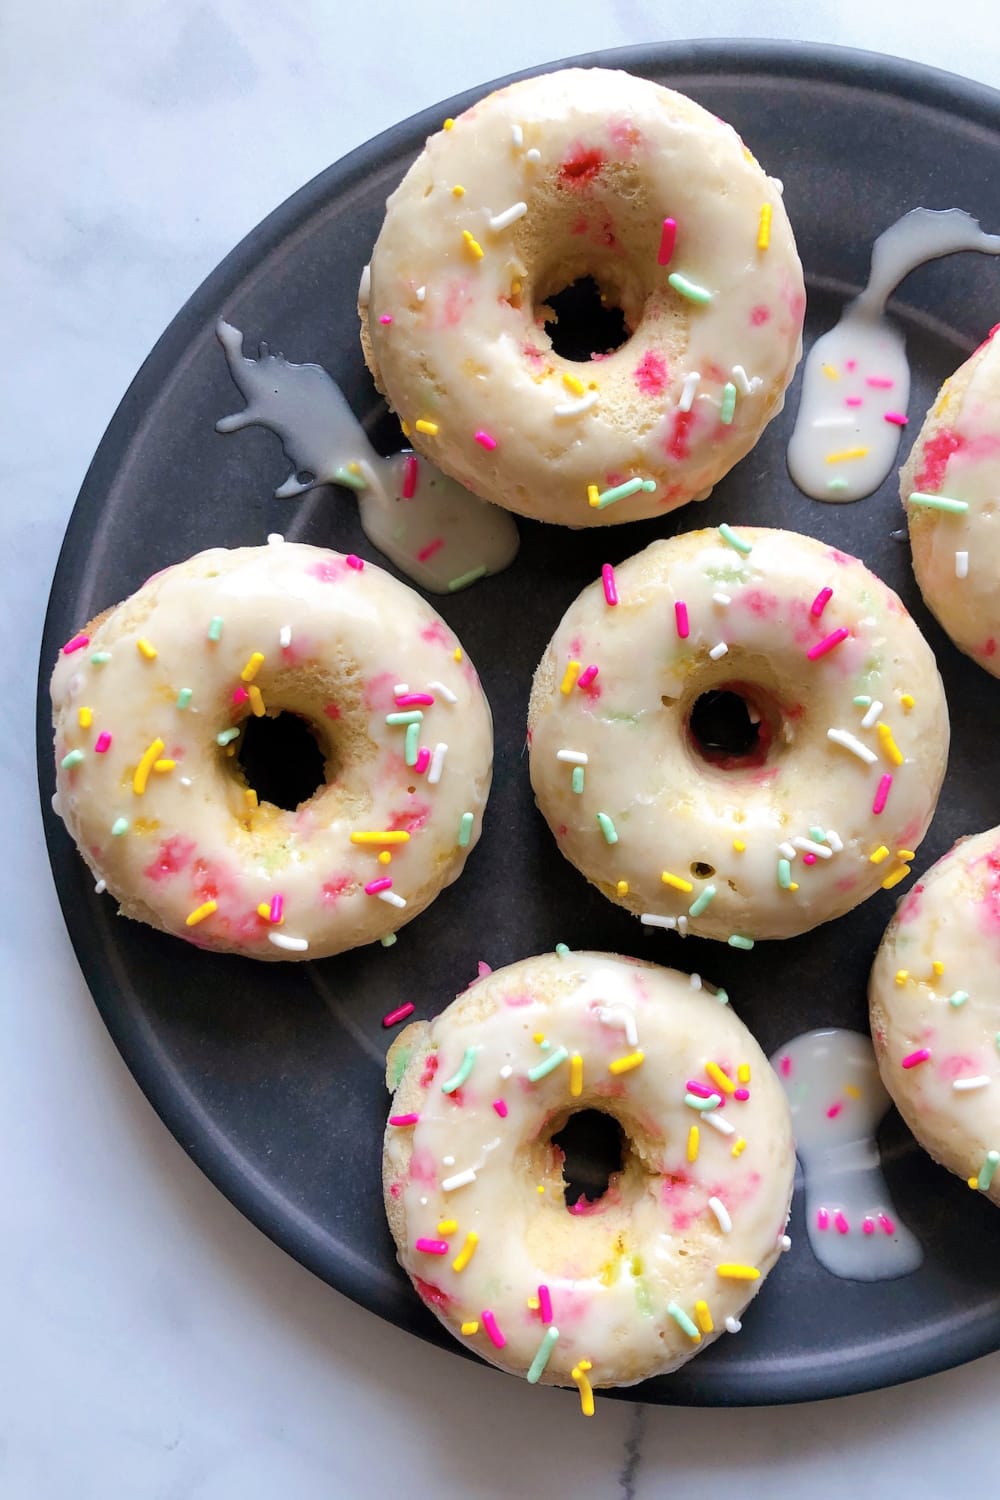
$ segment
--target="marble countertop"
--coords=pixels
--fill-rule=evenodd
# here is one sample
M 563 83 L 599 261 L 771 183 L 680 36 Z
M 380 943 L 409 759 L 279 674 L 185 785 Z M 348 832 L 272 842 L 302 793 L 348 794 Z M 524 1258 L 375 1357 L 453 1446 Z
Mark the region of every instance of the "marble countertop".
M 581 1421 L 575 1394 L 533 1388 L 424 1345 L 342 1299 L 267 1241 L 201 1175 L 161 1125 L 120 1061 L 93 1007 L 62 927 L 42 840 L 34 778 L 33 710 L 38 643 L 47 593 L 66 520 L 90 456 L 135 370 L 177 308 L 238 239 L 287 195 L 344 152 L 413 111 L 505 72 L 583 50 L 699 35 L 791 37 L 892 51 L 1000 86 L 1000 41 L 991 4 L 962 0 L 947 13 L 924 0 L 762 1 L 751 10 L 724 0 L 709 15 L 639 0 L 549 0 L 530 12 L 436 0 L 423 8 L 376 0 L 357 8 L 322 0 L 108 0 L 85 6 L 42 0 L 7 9 L 0 63 L 0 109 L 6 145 L 0 177 L 5 342 L 14 354 L 2 401 L 2 610 L 15 723 L 0 740 L 7 795 L 0 806 L 0 835 L 21 863 L 4 871 L 4 1070 L 0 1122 L 6 1165 L 0 1257 L 3 1341 L 0 1493 L 12 1500 L 296 1500 L 397 1491 L 409 1500 L 554 1494 L 634 1500 L 727 1487 L 749 1500 L 782 1490 L 822 1500 L 883 1483 L 883 1492 L 929 1498 L 955 1479 L 997 1472 L 993 1416 L 1000 1397 L 1000 1354 L 906 1388 L 797 1408 L 691 1412 L 603 1400 L 594 1421 Z

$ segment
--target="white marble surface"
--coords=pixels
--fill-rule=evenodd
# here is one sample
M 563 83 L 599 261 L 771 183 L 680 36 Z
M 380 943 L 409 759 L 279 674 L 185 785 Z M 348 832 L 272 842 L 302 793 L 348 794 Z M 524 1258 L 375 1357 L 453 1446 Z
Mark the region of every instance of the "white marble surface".
M 398 1492 L 408 1500 L 537 1495 L 636 1497 L 730 1489 L 749 1500 L 783 1491 L 822 1500 L 881 1483 L 887 1495 L 938 1496 L 952 1476 L 997 1473 L 993 1415 L 1000 1396 L 1000 1355 L 908 1388 L 796 1409 L 696 1413 L 602 1402 L 596 1421 L 581 1420 L 572 1393 L 537 1390 L 427 1347 L 347 1303 L 266 1241 L 201 1176 L 155 1118 L 106 1037 L 64 936 L 42 844 L 34 780 L 32 715 L 38 635 L 61 534 L 90 455 L 135 369 L 173 313 L 226 251 L 288 193 L 345 151 L 412 111 L 509 70 L 591 48 L 702 34 L 800 37 L 899 53 L 1000 85 L 1000 44 L 993 3 L 930 4 L 928 0 L 763 0 L 752 9 L 724 0 L 707 11 L 636 0 L 551 0 L 526 8 L 431 2 L 423 7 L 382 0 L 135 0 L 38 0 L 4 7 L 0 68 L 3 339 L 12 355 L 0 405 L 2 615 L 8 679 L 0 837 L 17 859 L 4 869 L 3 1081 L 0 1120 L 5 1166 L 0 1243 L 0 1495 L 16 1500 L 295 1500 Z

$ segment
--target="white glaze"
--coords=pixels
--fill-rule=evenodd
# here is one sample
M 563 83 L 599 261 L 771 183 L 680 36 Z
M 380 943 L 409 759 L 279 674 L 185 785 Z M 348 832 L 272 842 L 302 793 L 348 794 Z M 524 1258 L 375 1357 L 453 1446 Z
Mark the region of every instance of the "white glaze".
M 989 1153 L 1000 1150 L 1000 830 L 996 827 L 959 842 L 921 878 L 901 903 L 876 955 L 869 984 L 872 1033 L 883 1081 L 917 1140 L 934 1158 L 964 1179 L 977 1181 Z M 1000 1170 L 988 1186 L 988 1197 L 1000 1205 Z
M 376 452 L 333 378 L 319 364 L 293 364 L 262 343 L 256 361 L 243 354 L 243 333 L 221 319 L 215 328 L 234 380 L 248 404 L 244 410 L 219 419 L 216 430 L 227 434 L 253 424 L 265 427 L 277 434 L 294 470 L 274 494 L 279 497 L 296 497 L 318 484 L 340 484 L 356 490 L 361 525 L 370 542 L 416 583 L 431 592 L 452 593 L 479 577 L 501 571 L 514 560 L 519 542 L 516 525 L 508 514 L 473 495 L 426 460 L 405 452 L 384 458 Z M 408 482 L 408 462 L 414 469 Z
M 874 492 L 892 469 L 904 420 L 909 397 L 910 375 L 903 334 L 885 315 L 885 303 L 896 285 L 914 268 L 928 260 L 966 249 L 1000 254 L 1000 237 L 982 233 L 976 220 L 961 210 L 933 211 L 917 207 L 888 228 L 874 243 L 868 284 L 859 297 L 847 305 L 837 325 L 819 338 L 805 360 L 799 409 L 788 449 L 788 466 L 793 481 L 811 498 L 834 502 L 854 501 Z
M 389 1053 L 388 1080 L 395 1092 L 389 1120 L 415 1112 L 419 1123 L 387 1126 L 384 1149 L 385 1204 L 402 1263 L 433 1312 L 458 1337 L 463 1321 L 479 1321 L 479 1331 L 466 1337 L 476 1351 L 504 1369 L 525 1374 L 547 1327 L 527 1301 L 546 1285 L 559 1335 L 542 1381 L 568 1384 L 578 1360 L 590 1359 L 592 1385 L 626 1384 L 681 1365 L 737 1317 L 781 1252 L 792 1181 L 793 1155 L 787 1106 L 777 1080 L 753 1038 L 728 1006 L 678 972 L 602 954 L 569 953 L 525 960 L 478 980 L 434 1021 L 410 1026 Z M 580 1213 L 566 1209 L 561 1153 L 548 1144 L 570 1114 L 593 1107 L 616 1117 L 633 1146 L 603 1197 Z M 689 1079 L 713 1090 L 706 1063 L 717 1062 L 736 1086 L 740 1063 L 749 1065 L 748 1099 L 729 1094 L 714 1114 L 730 1123 L 729 1135 L 706 1127 L 706 1115 L 683 1102 Z M 574 1097 L 569 1058 L 532 1083 L 527 1074 L 560 1048 L 582 1057 L 582 1091 Z M 698 1300 L 706 1301 L 714 1327 L 694 1341 L 666 1310 L 672 1302 L 693 1320 Z M 608 1065 L 634 1051 L 616 1020 L 631 1016 L 643 1062 L 616 1077 Z M 473 1067 L 459 1093 L 444 1093 L 471 1046 Z M 761 1279 L 736 1280 L 716 1270 L 736 1262 L 761 1270 Z M 496 1349 L 483 1326 L 483 1310 L 491 1310 L 507 1344 Z M 480 1241 L 464 1270 L 452 1267 L 471 1230 Z M 449 1241 L 445 1256 L 419 1251 L 417 1239 Z M 688 1160 L 691 1125 L 700 1132 L 695 1160 Z M 452 1218 L 458 1227 L 441 1236 L 437 1225 Z
M 619 71 L 569 69 L 513 84 L 488 96 L 433 136 L 392 197 L 372 257 L 368 301 L 360 306 L 365 353 L 380 388 L 411 430 L 413 443 L 464 485 L 514 511 L 573 526 L 614 524 L 665 512 L 707 492 L 752 446 L 781 405 L 800 353 L 805 298 L 801 269 L 780 194 L 731 127 L 680 95 Z M 556 355 L 546 328 L 546 299 L 587 274 L 621 307 L 632 336 L 616 351 L 587 363 Z M 602 493 L 635 476 L 652 485 L 602 509 L 588 504 L 588 485 Z M 667 280 L 677 274 L 712 294 L 707 305 L 690 301 Z M 659 264 L 664 219 L 676 221 L 676 243 L 668 263 Z M 736 400 L 729 425 L 721 419 L 725 388 L 731 383 Z M 763 207 L 771 213 L 769 245 L 757 247 Z M 527 209 L 503 229 L 491 226 L 522 202 Z M 475 439 L 483 428 L 497 444 L 489 453 Z M 433 420 L 439 431 L 421 436 L 416 420 Z
M 771 1059 L 789 1100 L 796 1149 L 805 1179 L 805 1216 L 809 1242 L 817 1259 L 829 1271 L 844 1278 L 867 1281 L 906 1276 L 920 1265 L 924 1256 L 918 1240 L 899 1220 L 882 1173 L 875 1130 L 892 1102 L 882 1084 L 869 1037 L 851 1031 L 833 1028 L 808 1032 L 780 1048 Z
M 537 800 L 565 855 L 609 897 L 650 922 L 711 937 L 788 937 L 844 913 L 907 869 L 897 850 L 915 851 L 932 816 L 946 762 L 949 734 L 946 703 L 932 652 L 897 596 L 858 561 L 813 539 L 786 532 L 739 527 L 736 535 L 753 549 L 744 558 L 716 529 L 688 533 L 653 545 L 615 570 L 619 603 L 609 607 L 600 580 L 583 591 L 559 624 L 537 671 L 529 705 L 530 769 Z M 743 690 L 772 741 L 761 763 L 727 767 L 708 763 L 695 749 L 687 729 L 692 706 L 701 693 L 729 686 Z M 588 687 L 561 691 L 568 662 L 600 668 Z M 904 763 L 894 765 L 869 712 L 875 699 Z M 582 794 L 573 790 L 573 768 L 558 759 L 565 748 L 587 757 Z M 840 629 L 849 635 L 815 661 L 806 653 Z M 873 811 L 883 776 L 893 777 L 883 811 Z M 676 605 L 686 605 L 689 635 L 681 639 L 676 620 Z M 607 843 L 597 813 L 610 816 L 618 841 Z M 824 588 L 833 592 L 818 618 L 811 611 Z M 662 883 L 664 871 L 688 883 L 687 891 Z M 789 860 L 790 885 L 779 884 L 781 859 Z M 708 886 L 716 892 L 706 909 L 697 908 Z M 721 638 L 729 649 L 717 661 L 711 655 Z M 884 844 L 886 858 L 870 860 Z
M 386 936 L 417 915 L 459 873 L 478 838 L 491 775 L 492 719 L 474 669 L 444 621 L 417 594 L 376 567 L 316 547 L 279 543 L 258 548 L 209 550 L 159 573 L 85 632 L 86 643 L 60 655 L 51 682 L 59 810 L 84 857 L 125 912 L 204 947 L 267 959 L 320 957 Z M 266 802 L 250 807 L 233 751 L 216 740 L 253 713 L 252 687 L 268 715 L 293 710 L 311 723 L 327 760 L 327 783 L 293 812 Z M 438 784 L 404 760 L 406 727 L 386 724 L 386 715 L 405 710 L 393 688 L 402 681 L 434 701 L 420 708 L 419 741 L 431 753 L 438 741 L 448 746 Z M 133 778 L 147 748 L 159 739 L 167 766 L 137 792 Z M 409 841 L 388 845 L 391 864 L 377 863 L 382 844 L 352 844 L 353 832 L 409 831 Z M 284 919 L 278 927 L 257 912 L 280 893 Z M 188 915 L 211 899 L 217 909 L 190 927 Z M 393 880 L 380 899 L 363 888 L 380 877 Z M 241 675 L 255 652 L 263 656 L 248 687 Z M 457 842 L 464 813 L 473 815 L 467 845 Z M 137 642 L 148 641 L 156 657 L 144 658 Z M 222 621 L 218 641 L 208 636 L 214 618 Z M 112 741 L 102 754 L 96 749 L 104 732 Z M 129 825 L 120 835 L 111 833 L 119 818 Z

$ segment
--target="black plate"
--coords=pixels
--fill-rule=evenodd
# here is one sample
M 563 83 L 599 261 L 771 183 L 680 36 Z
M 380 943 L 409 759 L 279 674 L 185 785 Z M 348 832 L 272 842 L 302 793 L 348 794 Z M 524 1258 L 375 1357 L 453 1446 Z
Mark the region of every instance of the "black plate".
M 276 966 L 205 954 L 113 914 L 49 808 L 53 782 L 46 679 L 61 643 L 95 612 L 128 594 L 156 569 L 205 547 L 263 542 L 268 531 L 373 557 L 347 494 L 322 488 L 297 504 L 271 498 L 288 467 L 275 438 L 258 429 L 223 438 L 213 421 L 239 405 L 212 329 L 219 314 L 296 359 L 322 362 L 386 450 L 400 441 L 364 370 L 356 331 L 355 290 L 391 191 L 431 130 L 472 101 L 470 93 L 399 125 L 317 177 L 250 234 L 182 309 L 137 375 L 102 441 L 74 509 L 58 565 L 44 634 L 39 701 L 39 766 L 47 839 L 65 920 L 97 1005 L 126 1061 L 167 1126 L 224 1193 L 291 1254 L 359 1303 L 423 1337 L 453 1347 L 397 1268 L 380 1201 L 383 1014 L 408 999 L 422 1016 L 438 1012 L 485 960 L 496 967 L 562 942 L 644 956 L 702 972 L 727 988 L 767 1052 L 800 1031 L 830 1023 L 864 1029 L 866 971 L 896 899 L 886 893 L 810 936 L 741 954 L 723 945 L 644 932 L 565 864 L 532 804 L 522 748 L 530 674 L 560 614 L 605 561 L 617 562 L 664 533 L 725 520 L 800 529 L 859 555 L 904 596 L 937 651 L 954 719 L 951 769 L 920 868 L 961 835 L 998 822 L 994 740 L 1000 695 L 995 683 L 955 651 L 924 610 L 910 573 L 908 549 L 890 534 L 903 523 L 893 480 L 874 498 L 849 507 L 810 502 L 789 484 L 783 455 L 798 397 L 710 501 L 659 521 L 582 534 L 521 522 L 522 553 L 511 571 L 438 604 L 478 664 L 497 719 L 496 777 L 483 839 L 464 876 L 387 951 L 378 946 L 314 964 Z M 862 286 L 874 236 L 913 205 L 967 208 L 992 229 L 1000 228 L 1000 94 L 905 62 L 829 48 L 718 42 L 633 49 L 578 60 L 627 68 L 685 91 L 734 124 L 771 172 L 781 177 L 808 280 L 810 340 L 836 319 L 843 299 Z M 923 1269 L 902 1281 L 866 1285 L 832 1278 L 811 1257 L 797 1195 L 790 1228 L 794 1246 L 750 1310 L 742 1336 L 724 1339 L 678 1373 L 624 1393 L 662 1403 L 749 1404 L 796 1400 L 874 1388 L 944 1368 L 1000 1347 L 1000 1276 L 996 1209 L 928 1161 L 893 1114 L 881 1137 L 897 1209 L 926 1247 Z M 893 307 L 906 330 L 914 372 L 911 435 L 939 384 L 998 318 L 1000 266 L 968 253 L 919 269 Z M 497 649 L 496 618 L 506 620 L 503 649 Z

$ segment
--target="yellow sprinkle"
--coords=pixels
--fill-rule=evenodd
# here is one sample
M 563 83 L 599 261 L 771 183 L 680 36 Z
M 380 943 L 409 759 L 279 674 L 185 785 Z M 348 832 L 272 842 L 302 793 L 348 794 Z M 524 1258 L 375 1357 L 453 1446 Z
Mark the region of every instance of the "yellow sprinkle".
M 83 729 L 87 729 L 91 727 L 93 722 L 93 713 L 91 708 L 87 707 L 81 706 L 78 712 L 78 720 L 79 726 Z
M 536 1190 L 538 1194 L 543 1195 L 545 1191 L 545 1186 L 541 1184 L 537 1186 Z
M 532 1040 L 537 1044 L 541 1044 L 545 1039 L 545 1035 L 543 1031 L 539 1031 L 532 1034 Z
M 249 809 L 255 809 L 259 806 L 258 799 L 258 795 L 255 789 L 249 787 L 244 790 L 244 798 Z
M 667 871 L 661 872 L 661 879 L 662 883 L 683 893 L 690 893 L 693 889 L 693 884 L 689 881 L 681 877 L 675 875 Z
M 452 193 L 456 198 L 460 198 L 465 195 L 465 190 L 463 186 L 459 184 L 452 187 Z
M 416 421 L 415 425 L 416 431 L 422 434 L 432 436 L 437 436 L 439 429 L 439 425 L 435 422 L 421 418 Z
M 733 850 L 738 853 L 745 852 L 746 846 L 745 842 L 741 839 L 733 839 L 732 844 Z
M 695 1304 L 694 1309 L 696 1323 L 703 1333 L 709 1333 L 713 1331 L 714 1325 L 708 1305 L 704 1300 L 698 1300 Z
M 644 1053 L 640 1048 L 631 1053 L 613 1060 L 608 1066 L 608 1071 L 616 1076 L 632 1070 L 641 1065 L 644 1059 Z
M 751 1068 L 749 1064 L 745 1063 L 741 1063 L 738 1067 L 737 1074 L 738 1081 L 741 1085 L 745 1085 L 749 1083 L 751 1079 Z
M 835 367 L 828 363 L 824 363 L 821 368 L 824 374 L 830 379 L 836 381 L 840 379 L 839 371 Z
M 447 131 L 452 129 L 455 123 L 453 117 L 447 117 L 443 123 L 442 128 Z M 478 1323 L 474 1326 L 478 1329 Z M 463 1333 L 465 1330 L 463 1326 Z
M 854 1085 L 848 1084 L 844 1086 L 844 1092 L 851 1098 L 856 1100 L 861 1097 L 861 1090 Z
M 528 1297 L 526 1304 L 530 1311 L 537 1311 L 540 1306 L 540 1300 L 537 1295 Z
M 592 1367 L 590 1360 L 581 1360 L 571 1371 L 571 1377 L 579 1389 L 582 1414 L 589 1417 L 594 1415 L 595 1407 L 592 1388 L 586 1374 Z
M 411 430 L 407 422 L 401 420 L 400 423 L 401 430 L 404 436 L 408 438 L 411 436 Z
M 596 508 L 599 504 L 599 497 L 600 493 L 599 488 L 596 484 L 588 484 L 587 491 L 588 502 L 591 507 Z
M 896 857 L 903 862 L 911 862 L 915 857 L 915 852 L 911 850 L 901 849 L 896 850 Z
M 747 1143 L 743 1137 L 738 1137 L 731 1150 L 731 1156 L 737 1158 L 741 1155 Z
M 473 1336 L 479 1331 L 479 1324 L 478 1319 L 461 1323 L 460 1331 L 463 1336 Z
M 624 880 L 619 880 L 616 885 L 616 892 L 619 897 L 627 896 L 629 892 L 629 883 Z
M 892 765 L 898 766 L 903 764 L 904 758 L 895 741 L 891 730 L 888 725 L 881 721 L 877 724 L 877 733 L 881 750 L 886 760 Z
M 347 466 L 348 470 L 354 473 L 360 473 L 360 465 L 358 461 L 350 461 Z
M 974 1190 L 978 1190 L 979 1183 L 978 1181 L 978 1177 L 974 1176 L 967 1179 L 967 1184 L 970 1189 Z
M 726 1094 L 731 1094 L 735 1092 L 736 1085 L 720 1066 L 711 1060 L 705 1066 L 706 1073 L 717 1086 Z
M 583 1085 L 583 1059 L 579 1053 L 574 1052 L 570 1059 L 570 1095 L 575 1098 L 581 1096 Z
M 269 920 L 270 916 L 270 906 L 268 902 L 263 902 L 258 904 L 257 911 L 258 916 L 265 920 Z
M 463 230 L 462 233 L 463 240 L 468 251 L 475 260 L 481 259 L 484 253 L 481 245 L 468 230 Z
M 788 892 L 792 893 L 796 892 L 799 888 L 799 884 L 796 882 L 790 882 L 787 888 Z
M 457 1231 L 458 1223 L 457 1219 L 441 1219 L 437 1225 L 437 1233 L 441 1236 L 447 1236 Z
M 452 1268 L 457 1274 L 465 1269 L 475 1252 L 479 1239 L 478 1235 L 475 1231 L 469 1230 L 464 1245 L 452 1263 Z
M 151 660 L 155 659 L 158 653 L 155 647 L 145 638 L 139 638 L 136 643 L 137 648 L 142 656 L 147 660 Z
M 889 890 L 893 888 L 911 873 L 911 867 L 904 864 L 890 874 L 882 883 L 882 889 Z
M 144 753 L 135 771 L 133 778 L 133 791 L 135 795 L 144 795 L 149 775 L 155 762 L 159 757 L 165 746 L 162 739 L 157 738 L 150 745 Z
M 912 694 L 908 693 L 903 693 L 900 698 L 901 705 L 905 711 L 909 712 L 915 705 L 915 700 Z
M 577 396 L 582 396 L 585 391 L 584 383 L 577 377 L 565 371 L 562 375 L 562 381 L 565 387 L 573 394 Z
M 265 659 L 263 653 L 257 651 L 252 653 L 241 673 L 241 680 L 245 683 L 249 683 L 253 681 Z
M 581 662 L 574 660 L 570 660 L 567 665 L 565 671 L 561 684 L 560 690 L 562 694 L 567 695 L 572 691 L 581 670 Z
M 879 864 L 888 857 L 890 852 L 888 847 L 883 844 L 878 847 L 869 857 L 869 863 Z
M 825 463 L 832 464 L 864 458 L 869 452 L 868 446 L 862 446 L 849 449 L 839 450 L 826 456 Z
M 391 831 L 369 831 L 351 832 L 350 841 L 354 844 L 362 845 L 385 844 L 400 844 L 408 842 L 410 837 L 409 832 L 401 830 Z
M 391 864 L 392 856 L 390 850 L 381 850 L 377 857 L 377 862 L 383 865 Z
M 212 914 L 217 910 L 217 902 L 214 900 L 208 900 L 189 913 L 185 920 L 188 927 L 192 927 L 198 924 Z
M 762 251 L 769 249 L 772 212 L 772 207 L 768 202 L 762 205 L 760 212 L 757 242 L 757 248 Z
M 261 717 L 265 715 L 265 705 L 260 690 L 255 684 L 251 684 L 248 689 L 248 695 L 253 715 L 257 717 Z
M 453 653 L 453 660 L 456 662 L 461 662 L 463 658 L 463 650 L 461 646 L 456 646 Z
M 932 962 L 932 971 L 935 977 L 940 977 L 944 971 L 944 963 L 936 960 Z
M 717 1274 L 723 1278 L 728 1279 L 752 1281 L 760 1278 L 760 1271 L 754 1267 L 739 1263 L 723 1263 L 716 1267 Z
M 511 296 L 515 297 L 519 296 L 522 289 L 522 283 L 517 278 L 511 281 Z
M 689 1163 L 693 1163 L 697 1159 L 699 1150 L 700 1133 L 698 1125 L 691 1125 L 689 1129 L 687 1141 L 687 1159 Z
M 897 986 L 904 986 L 909 976 L 909 971 L 901 968 L 895 972 L 895 982 Z
M 170 773 L 176 766 L 176 761 L 173 759 L 165 758 L 154 761 L 152 769 L 154 773 L 161 774 Z

